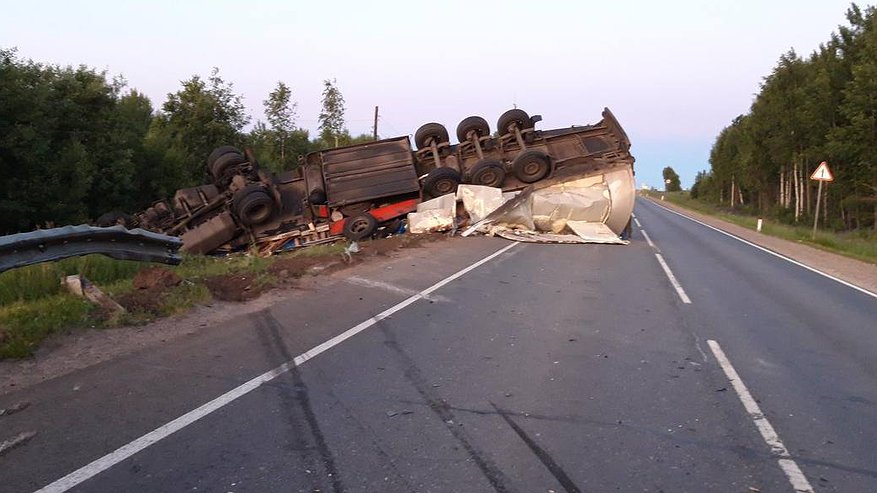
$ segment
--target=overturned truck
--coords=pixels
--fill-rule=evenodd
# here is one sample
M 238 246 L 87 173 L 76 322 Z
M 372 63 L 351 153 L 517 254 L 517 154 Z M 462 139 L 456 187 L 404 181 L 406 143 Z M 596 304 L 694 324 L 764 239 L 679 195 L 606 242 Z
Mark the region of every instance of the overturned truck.
M 589 176 L 606 183 L 609 207 L 603 221 L 615 234 L 621 234 L 629 222 L 634 202 L 633 159 L 627 135 L 607 107 L 597 124 L 538 131 L 535 127 L 541 118 L 513 108 L 498 118 L 496 134 L 491 134 L 488 122 L 477 115 L 463 120 L 456 129 L 457 144 L 452 144 L 445 126 L 437 123 L 423 124 L 414 135 L 415 149 L 407 136 L 312 152 L 302 158 L 296 170 L 275 174 L 260 168 L 252 152 L 225 146 L 215 149 L 206 160 L 211 183 L 177 191 L 171 200 L 157 202 L 136 217 L 142 228 L 181 237 L 184 251 L 199 253 L 237 249 L 254 245 L 264 252 L 332 241 L 343 236 L 355 241 L 372 236 L 380 230 L 396 231 L 407 213 L 413 212 L 422 201 L 454 192 L 461 183 L 490 186 L 509 191 L 544 187 Z

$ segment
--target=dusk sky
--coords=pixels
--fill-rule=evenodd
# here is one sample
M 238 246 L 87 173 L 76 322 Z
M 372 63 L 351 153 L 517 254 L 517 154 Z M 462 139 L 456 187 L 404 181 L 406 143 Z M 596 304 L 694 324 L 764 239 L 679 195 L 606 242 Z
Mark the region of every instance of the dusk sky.
M 598 122 L 603 106 L 611 109 L 632 139 L 638 182 L 660 187 L 662 167 L 670 165 L 681 175 L 683 187 L 690 187 L 697 171 L 709 168 L 709 151 L 718 132 L 738 115 L 747 112 L 762 79 L 772 70 L 781 54 L 792 48 L 806 57 L 844 23 L 847 0 L 750 1 L 493 2 L 489 1 L 397 2 L 271 2 L 267 1 L 33 2 L 1 0 L 0 48 L 17 48 L 20 57 L 53 64 L 90 66 L 126 78 L 130 86 L 147 94 L 157 108 L 192 75 L 208 76 L 212 67 L 242 95 L 254 121 L 263 119 L 262 102 L 279 80 L 289 85 L 298 104 L 298 125 L 316 134 L 323 79 L 335 78 L 346 101 L 346 122 L 351 134 L 370 133 L 374 106 L 380 106 L 379 134 L 384 138 L 414 133 L 419 125 L 434 120 L 445 124 L 453 135 L 457 123 L 468 115 L 483 115 L 494 127 L 497 116 L 514 106 L 544 117 L 539 129 Z

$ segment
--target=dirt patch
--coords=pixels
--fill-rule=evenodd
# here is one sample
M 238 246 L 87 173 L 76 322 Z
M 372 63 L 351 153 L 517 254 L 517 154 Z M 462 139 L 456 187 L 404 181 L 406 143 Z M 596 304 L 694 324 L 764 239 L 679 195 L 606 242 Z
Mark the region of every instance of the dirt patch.
M 264 282 L 260 282 L 254 274 L 247 273 L 245 274 L 231 274 L 212 277 L 205 280 L 206 285 L 215 299 L 225 301 L 236 301 L 238 302 L 250 300 L 256 298 L 269 287 Z
M 151 315 L 158 315 L 161 309 L 162 295 L 166 289 L 159 287 L 158 288 L 139 290 L 123 294 L 115 297 L 115 301 L 130 313 L 143 313 Z
M 441 233 L 429 233 L 425 234 L 410 234 L 396 235 L 391 237 L 378 239 L 360 244 L 361 252 L 367 255 L 389 256 L 394 251 L 406 248 L 417 248 L 423 246 L 424 244 L 447 240 L 448 236 Z
M 161 315 L 162 299 L 166 291 L 182 283 L 182 279 L 175 273 L 165 268 L 159 267 L 153 267 L 140 270 L 131 282 L 135 290 L 115 297 L 115 301 L 130 313 L 141 313 L 153 316 Z
M 153 267 L 139 271 L 135 276 L 132 282 L 134 288 L 139 290 L 174 287 L 180 284 L 182 280 L 177 274 L 165 268 L 159 267 Z
M 344 262 L 340 256 L 333 256 L 329 255 L 321 256 L 310 256 L 298 255 L 300 256 L 278 257 L 268 269 L 269 273 L 283 279 L 297 278 L 307 275 L 314 275 L 333 271 L 343 266 Z

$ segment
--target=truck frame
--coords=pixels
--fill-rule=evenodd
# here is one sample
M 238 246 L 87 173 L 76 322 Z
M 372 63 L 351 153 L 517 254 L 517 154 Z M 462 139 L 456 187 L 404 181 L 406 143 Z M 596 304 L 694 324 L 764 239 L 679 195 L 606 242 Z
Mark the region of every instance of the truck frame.
M 304 156 L 295 170 L 274 174 L 260 168 L 252 152 L 225 145 L 214 150 L 206 161 L 211 184 L 178 190 L 170 201 L 160 201 L 136 216 L 142 228 L 182 237 L 184 251 L 199 253 L 239 249 L 253 244 L 267 251 L 331 241 L 342 236 L 355 240 L 371 237 L 381 227 L 395 228 L 398 219 L 413 211 L 422 200 L 454 192 L 461 182 L 502 188 L 506 192 L 532 186 L 546 186 L 559 181 L 600 174 L 614 178 L 613 220 L 607 224 L 620 234 L 633 209 L 633 163 L 628 136 L 607 107 L 598 124 L 537 131 L 538 115 L 531 117 L 521 109 L 511 109 L 498 118 L 496 135 L 491 135 L 487 121 L 477 116 L 465 118 L 456 128 L 457 144 L 452 144 L 445 126 L 437 123 L 424 124 L 414 135 L 415 150 L 406 136 L 317 151 Z

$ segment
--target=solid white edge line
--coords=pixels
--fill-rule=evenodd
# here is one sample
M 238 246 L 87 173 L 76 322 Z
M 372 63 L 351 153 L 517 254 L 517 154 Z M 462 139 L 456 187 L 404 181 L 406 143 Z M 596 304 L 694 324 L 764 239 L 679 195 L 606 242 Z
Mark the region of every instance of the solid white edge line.
M 352 337 L 431 293 L 486 263 L 519 244 L 513 243 L 463 269 L 338 335 L 297 356 L 292 360 L 262 374 L 191 411 L 142 436 L 38 490 L 37 493 L 57 493 L 64 492 L 91 478 L 176 432 L 256 389 L 263 384 L 270 381 Z
M 774 256 L 780 258 L 793 264 L 837 282 L 848 287 L 856 290 L 877 299 L 877 294 L 866 289 L 809 266 L 784 255 L 761 246 L 698 220 L 651 201 L 656 206 L 684 218 L 706 227 Z
M 813 488 L 795 461 L 790 458 L 790 454 L 773 427 L 765 416 L 720 346 L 715 340 L 706 340 L 709 346 L 748 414 L 755 424 L 762 437 L 770 448 L 773 455 L 778 457 L 778 463 L 796 492 L 813 493 Z
M 648 234 L 644 229 L 639 230 L 643 235 L 645 239 L 646 239 L 649 246 L 657 250 L 656 246 L 651 239 Z
M 663 258 L 660 253 L 654 253 L 658 261 L 683 303 L 687 304 L 691 304 L 691 301 Z

